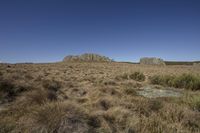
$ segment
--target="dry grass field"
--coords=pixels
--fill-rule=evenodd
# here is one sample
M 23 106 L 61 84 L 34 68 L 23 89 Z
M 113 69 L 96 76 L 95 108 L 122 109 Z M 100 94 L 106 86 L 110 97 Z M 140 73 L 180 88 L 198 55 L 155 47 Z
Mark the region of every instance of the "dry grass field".
M 200 133 L 200 128 L 200 67 L 179 65 L 169 66 L 149 66 L 134 64 L 111 62 L 106 63 L 90 62 L 59 62 L 61 63 L 41 64 L 0 64 L 0 133 L 77 133 Z M 144 86 L 153 86 L 159 89 L 170 84 L 163 84 L 156 82 L 155 86 L 150 79 L 156 75 L 179 76 L 184 74 L 193 75 L 182 79 L 179 84 L 185 84 L 191 88 L 179 88 L 177 89 L 184 89 L 182 97 L 170 97 L 148 98 L 138 95 L 137 90 Z

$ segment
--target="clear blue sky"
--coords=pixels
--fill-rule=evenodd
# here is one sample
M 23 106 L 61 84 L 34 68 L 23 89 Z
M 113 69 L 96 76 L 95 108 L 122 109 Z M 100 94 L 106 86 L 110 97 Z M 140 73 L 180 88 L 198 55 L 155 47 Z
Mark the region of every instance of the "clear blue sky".
M 51 62 L 63 60 L 63 57 L 69 54 L 96 53 L 104 55 L 119 61 L 138 61 L 140 57 L 144 57 L 148 56 L 153 57 L 160 57 L 166 60 L 200 60 L 200 0 L 0 0 L 0 61 L 16 63 L 14 62 Z

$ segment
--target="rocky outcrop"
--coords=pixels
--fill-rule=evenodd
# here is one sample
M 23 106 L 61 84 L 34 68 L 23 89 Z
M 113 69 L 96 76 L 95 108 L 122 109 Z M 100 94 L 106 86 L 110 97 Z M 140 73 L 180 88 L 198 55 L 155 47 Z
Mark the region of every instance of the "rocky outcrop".
M 193 63 L 193 66 L 200 67 L 200 63 Z
M 140 60 L 140 64 L 145 65 L 159 65 L 164 66 L 165 64 L 164 60 L 159 58 L 151 57 L 153 58 L 144 57 L 146 58 L 141 58 Z
M 107 57 L 96 54 L 86 53 L 87 54 L 77 55 L 76 56 L 70 55 L 65 57 L 63 61 L 65 62 L 68 61 L 79 61 L 94 62 L 111 62 L 112 60 Z

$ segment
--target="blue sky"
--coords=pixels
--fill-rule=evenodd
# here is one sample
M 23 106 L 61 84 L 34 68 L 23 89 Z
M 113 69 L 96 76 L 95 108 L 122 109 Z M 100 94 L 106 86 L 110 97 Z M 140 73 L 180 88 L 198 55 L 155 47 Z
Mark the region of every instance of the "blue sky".
M 16 62 L 49 62 L 60 61 L 67 55 L 71 54 L 96 53 L 104 55 L 118 61 L 138 61 L 140 57 L 160 57 L 166 60 L 172 60 L 187 61 L 200 60 L 200 0 L 5 0 L 0 2 L 0 61 L 15 63 Z

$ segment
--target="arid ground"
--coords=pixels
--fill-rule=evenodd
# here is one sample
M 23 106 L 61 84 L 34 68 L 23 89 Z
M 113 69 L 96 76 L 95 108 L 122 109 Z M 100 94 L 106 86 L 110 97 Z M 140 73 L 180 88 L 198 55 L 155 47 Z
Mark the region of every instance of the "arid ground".
M 196 66 L 186 65 L 148 66 L 136 64 L 109 62 L 105 63 L 99 62 L 59 62 L 61 63 L 39 64 L 0 64 L 0 133 L 6 133 L 10 132 L 15 133 L 188 133 L 192 132 L 196 133 L 200 132 L 200 72 L 200 67 Z M 142 96 L 137 93 L 141 88 L 146 86 L 150 86 L 159 90 L 169 86 L 177 89 L 181 91 L 181 96 L 177 97 L 162 97 L 150 98 Z M 169 76 L 167 81 L 162 79 L 152 80 L 155 75 Z M 178 77 L 186 74 L 185 78 L 171 80 L 173 76 Z

